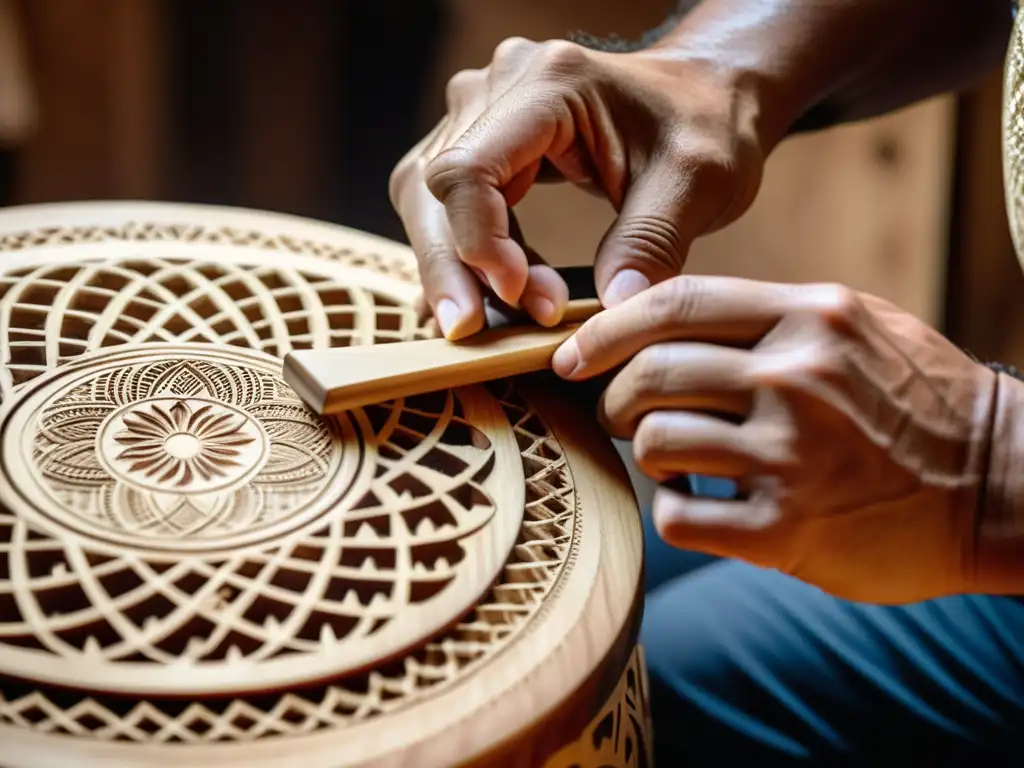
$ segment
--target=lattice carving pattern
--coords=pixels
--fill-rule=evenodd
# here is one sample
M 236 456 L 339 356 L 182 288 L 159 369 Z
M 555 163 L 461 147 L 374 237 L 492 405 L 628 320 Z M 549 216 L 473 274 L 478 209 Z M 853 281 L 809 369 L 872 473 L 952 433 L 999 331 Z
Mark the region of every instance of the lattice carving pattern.
M 572 480 L 558 442 L 540 418 L 510 387 L 497 394 L 516 434 L 527 484 L 525 519 L 500 581 L 481 599 L 477 607 L 452 630 L 395 663 L 362 675 L 335 681 L 329 685 L 281 694 L 232 698 L 221 702 L 147 699 L 142 701 L 112 696 L 78 694 L 46 686 L 26 685 L 0 678 L 0 721 L 46 733 L 102 740 L 155 744 L 232 742 L 301 735 L 328 728 L 346 727 L 407 706 L 455 682 L 496 654 L 519 633 L 525 631 L 559 581 L 580 531 Z
M 646 668 L 642 649 L 637 646 L 615 690 L 596 717 L 588 724 L 580 738 L 565 747 L 549 759 L 545 768 L 650 768 L 653 764 L 649 703 Z
M 359 250 L 256 229 L 226 226 L 212 227 L 202 224 L 178 223 L 128 222 L 117 226 L 61 226 L 35 229 L 0 234 L 0 252 L 12 252 L 45 247 L 123 242 L 149 243 L 154 242 L 176 242 L 184 244 L 225 245 L 319 258 L 355 268 L 365 269 L 408 282 L 415 282 L 417 278 L 414 262 L 404 258 L 388 258 L 372 251 Z
M 51 263 L 10 271 L 0 276 L 0 327 L 6 328 L 6 365 L 0 368 L 0 405 L 19 385 L 90 350 L 126 344 L 161 342 L 229 344 L 282 357 L 294 349 L 379 343 L 427 336 L 413 309 L 390 298 L 358 286 L 342 285 L 327 272 L 317 274 L 289 268 L 280 260 L 241 263 L 151 259 L 97 260 L 72 265 Z M 53 307 L 65 305 L 67 310 L 54 314 Z M 353 265 L 363 261 L 351 256 Z
M 0 235 L 0 250 L 22 251 L 34 248 L 122 241 L 224 244 L 313 257 L 324 261 L 324 269 L 292 268 L 286 259 L 207 263 L 185 258 L 91 259 L 73 264 L 45 263 L 0 274 L 0 324 L 5 365 L 0 368 L 0 404 L 13 399 L 39 376 L 72 363 L 87 352 L 151 344 L 219 343 L 280 357 L 292 349 L 393 341 L 429 335 L 409 305 L 358 285 L 338 284 L 329 264 L 358 267 L 408 283 L 416 280 L 413 263 L 253 230 L 141 223 L 112 227 L 59 228 Z M 106 741 L 198 744 L 267 739 L 351 726 L 420 701 L 480 666 L 528 628 L 570 566 L 580 527 L 572 478 L 557 440 L 537 413 L 511 388 L 492 389 L 519 446 L 526 488 L 526 506 L 512 552 L 488 594 L 450 631 L 383 667 L 288 692 L 238 696 L 217 700 L 120 696 L 86 693 L 0 676 L 0 721 L 39 732 Z M 145 409 L 88 418 L 39 450 L 54 451 L 87 431 L 107 426 L 121 458 L 104 466 L 77 467 L 72 459 L 48 478 L 53 483 L 86 477 L 95 492 L 89 514 L 103 513 L 94 500 L 116 486 L 119 473 L 147 473 L 151 483 L 198 483 L 207 496 L 233 492 L 240 479 L 271 471 L 303 477 L 302 460 L 256 457 L 252 447 L 276 429 L 273 415 L 260 414 L 221 395 L 213 399 L 181 382 L 201 378 L 194 366 L 169 389 L 150 393 Z M 96 518 L 117 534 L 164 538 L 197 525 L 196 516 L 177 517 L 153 508 L 137 519 Z M 240 599 L 256 572 L 235 568 L 226 580 L 214 566 L 194 576 L 218 583 L 210 602 Z M 463 479 L 479 485 L 487 471 L 487 440 L 463 439 L 453 454 L 466 465 Z M 449 394 L 434 402 L 406 405 L 407 418 L 459 421 L 458 399 Z M 227 536 L 250 523 L 232 516 L 230 503 L 201 521 L 210 537 Z M 104 390 L 102 381 L 69 390 L 47 418 L 60 420 L 60 408 Z M 79 577 L 52 555 L 49 569 L 38 576 L 60 587 Z M 400 407 L 393 404 L 368 415 L 373 436 L 394 423 Z M 0 511 L 0 553 L 10 553 L 14 541 L 12 520 Z M 116 561 L 85 557 L 92 579 L 114 574 Z M 134 572 L 149 584 L 166 583 L 167 571 Z M 158 437 L 166 447 L 170 429 L 183 438 L 161 456 L 154 449 Z M 280 402 L 282 385 L 252 373 Z M 323 435 L 303 437 L 313 456 Z M 265 508 L 266 523 L 279 521 L 281 509 Z M 399 454 L 410 449 L 408 441 L 396 440 L 391 447 Z M 227 656 L 232 644 L 223 642 L 209 652 Z M 0 572 L 0 603 L 12 595 L 2 589 L 7 573 Z M 307 489 L 320 481 L 307 476 L 297 482 Z M 468 445 L 481 461 L 465 462 Z M 221 411 L 203 410 L 211 399 L 220 404 Z M 50 311 L 63 301 L 69 309 L 61 314 Z M 370 511 L 379 496 L 356 508 Z
M 16 489 L 34 474 L 47 495 L 44 518 L 33 521 L 27 512 L 0 515 L 0 571 L 14 576 L 0 580 L 0 669 L 9 656 L 7 672 L 21 672 L 15 652 L 1 647 L 32 648 L 69 661 L 63 677 L 84 687 L 97 686 L 95 679 L 76 679 L 76 671 L 130 662 L 131 676 L 163 689 L 177 686 L 182 661 L 193 675 L 239 661 L 260 662 L 264 685 L 298 683 L 331 672 L 339 641 L 345 645 L 348 664 L 371 662 L 416 638 L 415 624 L 385 634 L 393 620 L 401 625 L 460 578 L 465 539 L 478 532 L 489 533 L 496 506 L 484 485 L 494 463 L 492 442 L 464 418 L 458 398 L 450 392 L 376 406 L 329 423 L 316 419 L 276 375 L 239 353 L 215 360 L 197 351 L 196 359 L 155 351 L 132 365 L 130 355 L 102 355 L 55 398 L 48 387 L 17 405 L 31 412 L 37 399 L 45 401 L 36 436 L 20 427 L 18 407 L 3 437 L 3 469 Z M 271 663 L 288 654 L 307 655 L 306 671 Z M 28 470 L 17 469 L 21 436 L 34 451 Z

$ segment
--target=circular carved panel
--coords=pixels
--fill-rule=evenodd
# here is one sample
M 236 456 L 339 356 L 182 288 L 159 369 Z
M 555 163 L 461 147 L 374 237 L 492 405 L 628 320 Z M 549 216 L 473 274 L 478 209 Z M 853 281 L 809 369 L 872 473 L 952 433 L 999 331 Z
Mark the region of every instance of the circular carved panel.
M 374 286 L 342 281 L 321 270 L 298 270 L 225 255 L 223 262 L 170 258 L 92 259 L 75 265 L 42 261 L 5 279 L 0 314 L 9 320 L 7 382 L 16 384 L 0 412 L 0 534 L 7 542 L 0 551 L 0 672 L 83 689 L 181 694 L 222 693 L 283 687 L 365 668 L 419 643 L 465 614 L 499 572 L 522 521 L 524 486 L 515 439 L 497 401 L 480 388 L 409 399 L 323 419 L 308 409 L 282 379 L 280 359 L 265 353 L 264 334 L 276 349 L 299 347 L 318 332 L 326 341 L 373 342 L 380 328 L 412 330 L 396 301 Z M 29 348 L 50 365 L 21 365 Z M 141 300 L 154 304 L 146 313 L 132 307 Z
M 171 396 L 150 398 L 140 403 L 131 403 L 112 413 L 98 429 L 96 454 L 111 478 L 117 478 L 122 486 L 134 486 L 148 491 L 150 495 L 172 494 L 199 498 L 210 494 L 223 493 L 242 485 L 259 473 L 267 458 L 270 439 L 258 420 L 244 411 L 215 400 Z M 200 516 L 209 522 L 189 523 L 160 514 L 150 523 L 140 521 L 125 527 L 155 530 L 158 536 L 207 536 L 209 530 L 245 528 L 246 522 L 205 513 Z M 40 429 L 58 435 L 54 419 Z M 56 407 L 67 408 L 67 399 L 61 398 Z M 189 363 L 183 360 L 176 364 L 187 370 Z M 53 410 L 48 408 L 47 417 L 53 417 Z
M 467 760 L 542 722 L 628 633 L 639 577 L 640 532 L 627 482 L 604 435 L 569 405 L 523 383 L 503 382 L 382 404 L 329 419 L 316 418 L 281 379 L 281 358 L 291 350 L 412 340 L 427 335 L 413 307 L 420 288 L 409 249 L 343 228 L 268 214 L 176 205 L 119 203 L 45 206 L 0 212 L 0 763 L 22 768 L 25 755 L 44 755 L 48 764 L 273 765 L 282 744 L 305 765 L 447 764 L 454 751 Z
M 319 518 L 326 510 L 352 507 L 351 493 L 368 493 L 373 462 L 366 460 L 366 446 L 376 439 L 363 411 L 328 420 L 313 415 L 281 379 L 279 362 L 251 352 L 155 345 L 141 353 L 128 351 L 103 353 L 32 384 L 0 426 L 5 441 L 0 469 L 14 488 L 33 503 L 25 515 L 35 510 L 59 525 L 103 543 L 176 552 L 213 551 L 255 543 Z

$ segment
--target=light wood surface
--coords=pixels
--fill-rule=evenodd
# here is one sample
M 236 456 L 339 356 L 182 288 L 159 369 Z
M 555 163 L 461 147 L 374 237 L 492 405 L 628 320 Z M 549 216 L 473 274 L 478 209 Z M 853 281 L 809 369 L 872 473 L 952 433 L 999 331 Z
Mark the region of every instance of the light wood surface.
M 30 207 L 0 212 L 0 759 L 5 768 L 200 766 L 547 766 L 649 764 L 643 661 L 636 648 L 642 597 L 642 534 L 636 504 L 619 457 L 588 411 L 564 396 L 550 373 L 400 399 L 321 420 L 280 377 L 282 358 L 293 350 L 398 343 L 427 336 L 413 305 L 420 289 L 409 249 L 351 230 L 285 216 L 197 206 L 107 203 Z
M 510 326 L 481 332 L 465 340 L 452 342 L 442 338 L 412 341 L 389 345 L 353 346 L 340 349 L 297 351 L 289 354 L 284 361 L 284 379 L 311 408 L 322 414 L 333 414 L 394 399 L 535 372 L 548 369 L 555 350 L 575 332 L 581 322 L 601 310 L 598 300 L 573 300 L 567 308 L 563 324 L 554 328 L 540 328 L 533 325 Z

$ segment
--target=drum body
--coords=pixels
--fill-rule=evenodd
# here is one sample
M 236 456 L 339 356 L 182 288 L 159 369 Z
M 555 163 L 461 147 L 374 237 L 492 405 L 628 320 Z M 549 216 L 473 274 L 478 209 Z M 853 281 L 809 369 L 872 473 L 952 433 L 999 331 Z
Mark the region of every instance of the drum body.
M 398 400 L 323 420 L 306 408 L 281 378 L 281 360 L 290 350 L 411 340 L 427 335 L 413 307 L 418 291 L 415 261 L 407 248 L 348 229 L 272 214 L 196 206 L 108 203 L 32 206 L 0 214 L 0 766 L 205 766 L 643 766 L 651 762 L 643 657 L 635 643 L 642 605 L 642 537 L 639 516 L 625 471 L 607 436 L 543 376 Z

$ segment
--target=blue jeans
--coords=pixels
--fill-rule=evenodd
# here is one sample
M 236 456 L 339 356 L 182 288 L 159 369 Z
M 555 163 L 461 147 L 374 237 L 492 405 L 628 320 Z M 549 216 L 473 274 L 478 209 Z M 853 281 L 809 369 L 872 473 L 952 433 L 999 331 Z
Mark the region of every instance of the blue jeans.
M 958 596 L 898 607 L 873 606 L 842 601 L 778 572 L 675 550 L 658 538 L 648 514 L 645 518 L 648 592 L 642 634 L 649 666 L 656 760 L 660 767 L 806 764 L 892 766 L 1024 766 L 1024 598 Z M 702 495 L 728 495 L 730 488 L 704 488 L 696 489 Z

